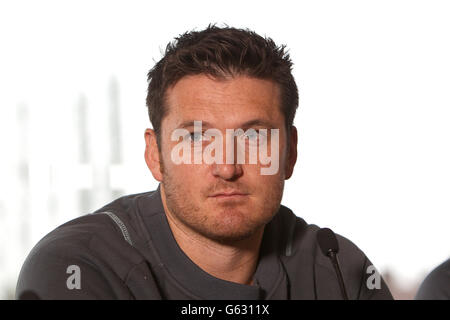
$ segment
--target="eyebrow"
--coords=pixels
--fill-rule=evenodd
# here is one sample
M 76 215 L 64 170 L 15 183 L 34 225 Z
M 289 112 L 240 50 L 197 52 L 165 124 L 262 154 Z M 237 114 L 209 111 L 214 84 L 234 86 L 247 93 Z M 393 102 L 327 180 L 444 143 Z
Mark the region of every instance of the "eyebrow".
M 275 128 L 275 126 L 269 121 L 268 121 L 261 119 L 256 119 L 245 122 L 241 126 L 243 129 L 255 126 L 258 126 L 270 128 Z
M 208 122 L 201 120 L 188 120 L 183 122 L 176 127 L 180 128 L 184 128 L 193 127 L 194 125 L 194 121 L 201 121 L 202 123 L 202 127 L 211 127 L 211 126 Z
M 255 119 L 244 122 L 238 127 L 244 129 L 251 127 L 256 126 L 258 126 L 270 128 L 277 128 L 269 121 L 268 121 L 261 119 Z M 201 121 L 199 120 L 189 120 L 181 123 L 178 127 L 179 128 L 186 128 L 193 127 L 194 125 L 194 121 Z M 206 127 L 210 128 L 213 127 L 209 122 L 205 121 L 202 120 L 202 127 Z

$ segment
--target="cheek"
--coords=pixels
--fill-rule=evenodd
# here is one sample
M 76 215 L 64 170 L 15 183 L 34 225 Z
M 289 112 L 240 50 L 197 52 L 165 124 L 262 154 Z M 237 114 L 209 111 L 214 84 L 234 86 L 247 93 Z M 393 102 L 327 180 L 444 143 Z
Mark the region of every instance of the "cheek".
M 283 193 L 284 185 L 284 180 L 279 175 L 275 176 L 269 176 L 269 178 L 265 178 L 260 184 L 261 188 L 260 193 L 259 203 L 262 204 L 262 208 L 273 208 L 277 207 L 281 202 Z
M 272 195 L 280 186 L 284 181 L 283 176 L 283 168 L 280 167 L 277 173 L 272 175 L 265 175 L 261 174 L 261 166 L 257 165 L 249 165 L 244 168 L 245 183 L 248 184 L 258 197 L 260 197 L 264 202 L 264 198 L 268 195 Z
M 164 157 L 164 170 L 163 176 L 170 179 L 171 183 L 180 186 L 184 189 L 195 190 L 197 186 L 201 185 L 204 178 L 205 178 L 205 174 L 203 166 L 199 165 L 180 164 L 176 164 L 171 161 L 170 157 Z

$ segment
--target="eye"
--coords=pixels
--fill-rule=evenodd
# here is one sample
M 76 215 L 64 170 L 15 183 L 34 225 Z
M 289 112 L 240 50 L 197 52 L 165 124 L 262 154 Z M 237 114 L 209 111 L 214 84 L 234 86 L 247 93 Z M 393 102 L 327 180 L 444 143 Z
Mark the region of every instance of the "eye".
M 245 133 L 245 138 L 246 138 L 250 141 L 257 141 L 258 137 L 258 132 L 255 130 L 249 130 L 249 131 Z
M 202 132 L 193 132 L 188 135 L 188 139 L 193 142 L 198 142 L 204 140 L 204 133 Z

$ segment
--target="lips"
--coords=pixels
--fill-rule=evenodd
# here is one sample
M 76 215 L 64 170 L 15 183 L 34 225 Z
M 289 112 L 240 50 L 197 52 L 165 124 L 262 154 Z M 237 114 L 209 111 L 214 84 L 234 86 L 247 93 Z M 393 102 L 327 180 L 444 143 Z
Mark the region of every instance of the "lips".
M 221 191 L 223 192 L 219 192 L 215 193 L 209 197 L 220 198 L 236 198 L 246 196 L 249 194 L 243 192 L 237 191 Z

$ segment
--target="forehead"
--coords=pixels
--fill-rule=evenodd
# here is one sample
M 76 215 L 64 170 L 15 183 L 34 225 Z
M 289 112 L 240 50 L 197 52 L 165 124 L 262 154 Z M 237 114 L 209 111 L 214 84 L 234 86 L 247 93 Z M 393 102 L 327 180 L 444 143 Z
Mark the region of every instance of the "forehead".
M 191 120 L 202 120 L 214 124 L 218 127 L 224 126 L 229 127 L 235 127 L 242 123 L 258 119 L 269 121 L 276 128 L 282 123 L 284 118 L 281 113 L 280 100 L 280 90 L 278 84 L 270 80 L 258 79 L 245 76 L 240 76 L 224 79 L 216 79 L 206 75 L 185 76 L 172 87 L 167 90 L 166 97 L 166 106 L 168 110 L 165 120 L 171 126 Z

